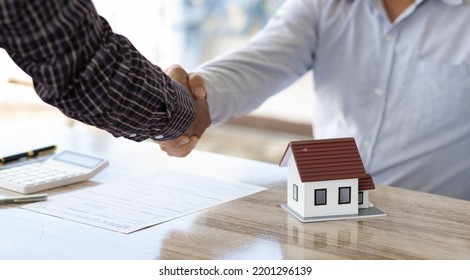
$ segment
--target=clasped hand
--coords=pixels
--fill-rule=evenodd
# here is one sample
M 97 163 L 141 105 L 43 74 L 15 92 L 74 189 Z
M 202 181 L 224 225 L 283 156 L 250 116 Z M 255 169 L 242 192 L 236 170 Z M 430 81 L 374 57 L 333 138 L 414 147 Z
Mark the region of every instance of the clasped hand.
M 167 141 L 157 141 L 162 151 L 166 152 L 169 156 L 184 157 L 188 155 L 196 146 L 205 129 L 210 126 L 211 121 L 208 104 L 206 98 L 205 84 L 202 76 L 197 74 L 187 73 L 184 69 L 177 65 L 174 65 L 165 70 L 170 78 L 184 86 L 192 96 L 192 102 L 196 112 L 196 117 L 186 131 L 178 137 Z

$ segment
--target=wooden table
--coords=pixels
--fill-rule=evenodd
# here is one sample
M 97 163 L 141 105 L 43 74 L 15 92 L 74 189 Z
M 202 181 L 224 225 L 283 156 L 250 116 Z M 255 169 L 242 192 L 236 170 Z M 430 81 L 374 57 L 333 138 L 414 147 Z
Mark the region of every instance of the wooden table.
M 136 143 L 123 139 L 115 139 L 105 133 L 90 132 L 80 128 L 58 127 L 41 134 L 43 127 L 36 125 L 34 129 L 25 130 L 15 126 L 16 132 L 7 133 L 16 137 L 2 137 L 0 144 L 4 147 L 17 143 L 17 139 L 34 138 L 35 143 L 58 144 L 61 149 L 69 148 L 108 157 L 112 165 L 91 180 L 83 184 L 58 189 L 49 193 L 52 194 L 67 192 L 85 185 L 116 182 L 135 173 L 163 168 L 249 183 L 267 187 L 264 191 L 190 215 L 164 223 L 127 235 L 21 209 L 17 206 L 0 206 L 0 259 L 175 259 L 415 259 L 470 259 L 470 202 L 397 188 L 380 186 L 371 192 L 371 201 L 388 216 L 361 220 L 334 221 L 302 224 L 279 206 L 286 201 L 286 170 L 275 165 L 199 151 L 195 151 L 187 158 L 181 159 L 171 158 L 162 153 L 153 142 Z M 14 194 L 0 189 L 0 195 L 10 195 Z

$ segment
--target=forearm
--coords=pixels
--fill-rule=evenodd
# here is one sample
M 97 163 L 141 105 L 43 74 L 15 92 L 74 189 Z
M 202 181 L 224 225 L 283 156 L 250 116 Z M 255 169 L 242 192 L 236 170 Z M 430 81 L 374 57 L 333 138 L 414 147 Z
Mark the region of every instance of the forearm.
M 9 0 L 0 2 L 0 47 L 5 48 L 15 62 L 33 78 L 36 90 L 44 101 L 59 108 L 65 115 L 106 130 L 117 137 L 122 136 L 138 141 L 152 138 L 171 139 L 184 132 L 195 116 L 190 97 L 183 87 L 173 81 L 158 67 L 152 64 L 139 53 L 125 37 L 113 33 L 106 21 L 98 16 L 91 1 L 27 1 Z
M 231 54 L 220 57 L 196 70 L 200 74 L 204 77 L 206 84 L 207 97 L 213 123 L 220 123 L 246 114 L 252 111 L 258 107 L 271 96 L 286 87 L 302 75 L 301 72 L 295 72 L 281 64 L 271 61 L 264 53 L 247 50 L 239 50 Z

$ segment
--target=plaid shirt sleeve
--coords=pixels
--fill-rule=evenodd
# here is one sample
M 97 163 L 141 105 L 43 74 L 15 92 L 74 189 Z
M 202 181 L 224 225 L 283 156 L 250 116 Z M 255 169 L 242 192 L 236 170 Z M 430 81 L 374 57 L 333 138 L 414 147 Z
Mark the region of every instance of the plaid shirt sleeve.
M 137 141 L 148 139 L 165 140 L 175 138 L 184 132 L 195 118 L 195 113 L 189 93 L 180 85 L 169 78 L 158 66 L 154 65 L 138 52 L 128 39 L 113 32 L 107 21 L 99 16 L 90 0 L 0 0 L 0 47 L 5 49 L 16 63 L 32 77 L 37 93 L 45 102 L 57 107 L 67 116 L 108 131 L 116 137 L 124 137 Z

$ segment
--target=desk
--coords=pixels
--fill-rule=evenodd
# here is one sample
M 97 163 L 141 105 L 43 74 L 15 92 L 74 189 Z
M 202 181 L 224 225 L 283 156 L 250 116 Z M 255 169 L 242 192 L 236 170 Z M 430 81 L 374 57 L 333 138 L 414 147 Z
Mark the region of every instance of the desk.
M 286 201 L 285 183 L 287 171 L 275 165 L 199 151 L 195 151 L 187 158 L 181 159 L 166 157 L 153 142 L 136 143 L 123 139 L 115 139 L 106 134 L 62 127 L 51 131 L 46 135 L 28 131 L 39 138 L 45 137 L 50 140 L 42 140 L 44 144 L 53 142 L 63 149 L 68 148 L 108 157 L 112 165 L 88 182 L 51 191 L 51 195 L 90 185 L 118 181 L 135 173 L 164 168 L 229 179 L 268 187 L 267 190 L 196 213 L 127 235 L 110 231 L 21 209 L 17 206 L 0 206 L 0 259 L 215 259 L 470 259 L 470 202 L 380 185 L 371 194 L 371 201 L 379 208 L 387 213 L 386 217 L 357 220 L 338 221 L 302 224 L 281 208 L 280 204 Z M 0 194 L 13 194 L 2 189 Z M 1 144 L 5 145 L 7 140 L 3 137 Z M 14 142 L 18 136 L 9 140 Z

